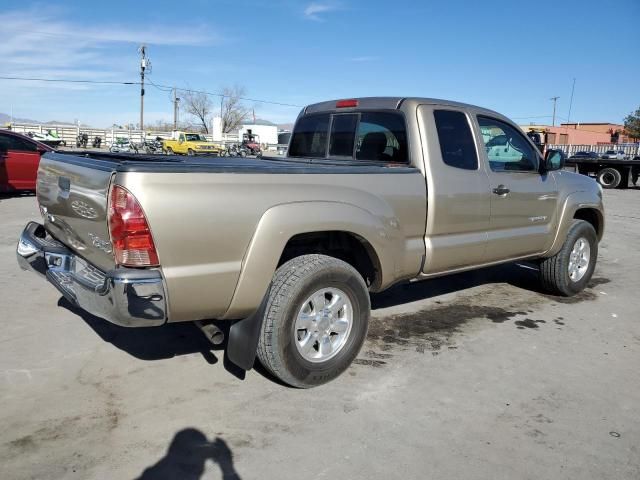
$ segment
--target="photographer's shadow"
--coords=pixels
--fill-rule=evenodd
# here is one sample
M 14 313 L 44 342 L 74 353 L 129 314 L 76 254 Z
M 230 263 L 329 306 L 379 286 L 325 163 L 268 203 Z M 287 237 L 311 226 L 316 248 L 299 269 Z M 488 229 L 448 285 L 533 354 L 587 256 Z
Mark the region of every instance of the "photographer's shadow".
M 223 480 L 242 480 L 236 471 L 233 462 L 233 454 L 225 441 L 218 437 L 211 443 L 202 432 L 194 428 L 187 428 L 176 433 L 164 457 L 144 471 L 136 480 L 162 480 L 166 479 L 197 480 L 201 478 L 205 470 L 205 461 L 210 460 L 219 466 Z

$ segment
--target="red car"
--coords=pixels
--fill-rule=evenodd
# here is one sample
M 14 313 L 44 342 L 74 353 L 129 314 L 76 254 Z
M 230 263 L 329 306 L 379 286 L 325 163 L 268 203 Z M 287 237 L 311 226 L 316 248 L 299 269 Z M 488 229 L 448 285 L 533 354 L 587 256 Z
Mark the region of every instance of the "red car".
M 21 190 L 36 190 L 36 179 L 38 167 L 41 155 L 46 152 L 53 151 L 54 149 L 44 144 L 18 133 L 6 130 L 0 130 L 0 193 Z

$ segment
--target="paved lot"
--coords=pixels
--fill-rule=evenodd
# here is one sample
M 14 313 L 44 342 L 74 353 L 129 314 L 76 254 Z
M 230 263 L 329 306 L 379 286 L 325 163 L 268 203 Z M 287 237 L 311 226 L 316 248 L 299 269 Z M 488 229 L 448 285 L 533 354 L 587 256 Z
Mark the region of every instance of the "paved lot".
M 640 479 L 640 190 L 606 192 L 607 232 L 600 249 L 599 263 L 590 288 L 572 300 L 549 297 L 538 292 L 534 270 L 518 266 L 506 266 L 397 288 L 373 299 L 375 310 L 369 338 L 356 364 L 334 383 L 304 392 L 281 386 L 254 369 L 241 381 L 224 367 L 222 351 L 212 351 L 192 325 L 130 330 L 114 327 L 99 319 L 72 311 L 52 286 L 18 268 L 13 255 L 17 236 L 27 219 L 39 217 L 34 197 L 0 198 L 0 479 L 44 478 L 95 479 L 209 478 L 346 479 L 394 478 L 513 479 Z

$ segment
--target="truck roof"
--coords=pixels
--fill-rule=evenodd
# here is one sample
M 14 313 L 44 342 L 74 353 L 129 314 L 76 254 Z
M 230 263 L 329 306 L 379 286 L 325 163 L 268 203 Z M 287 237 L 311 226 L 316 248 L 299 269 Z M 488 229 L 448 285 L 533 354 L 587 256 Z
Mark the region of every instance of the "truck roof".
M 490 114 L 504 117 L 502 114 L 482 107 L 455 101 L 431 98 L 417 97 L 355 97 L 348 99 L 358 101 L 357 109 L 399 109 L 404 105 L 411 104 L 415 105 L 426 104 L 431 104 L 463 108 L 471 108 L 483 111 Z M 304 114 L 329 111 L 345 111 L 345 108 L 337 108 L 337 104 L 341 99 L 326 101 L 309 105 L 303 109 Z

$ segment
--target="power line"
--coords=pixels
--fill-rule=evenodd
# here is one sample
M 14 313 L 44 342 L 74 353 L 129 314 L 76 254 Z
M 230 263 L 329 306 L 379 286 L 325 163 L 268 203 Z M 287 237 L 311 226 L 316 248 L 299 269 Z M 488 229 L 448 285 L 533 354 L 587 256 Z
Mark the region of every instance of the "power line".
M 69 79 L 53 79 L 26 77 L 4 76 L 0 76 L 0 80 L 36 81 L 66 83 L 106 84 L 125 85 L 140 85 L 142 82 L 103 81 L 93 80 Z M 240 100 L 251 102 L 298 108 L 302 108 L 305 106 L 295 104 L 243 97 L 236 97 Z M 222 97 L 229 97 L 223 93 L 211 92 L 203 90 L 196 90 L 176 87 L 177 90 L 189 93 L 200 93 L 211 96 Z M 168 92 L 175 87 L 166 85 L 150 83 L 161 91 L 164 87 Z
M 129 85 L 137 85 L 141 82 L 133 82 L 111 81 L 91 80 L 69 79 L 60 79 L 40 78 L 26 77 L 4 76 L 0 76 L 0 80 L 7 80 L 30 81 L 55 82 L 62 83 L 76 83 L 99 84 L 106 84 Z
M 251 102 L 262 103 L 283 106 L 301 108 L 305 107 L 302 105 L 292 104 L 280 102 L 270 101 L 245 97 L 236 97 L 240 100 Z M 196 90 L 184 88 L 176 87 L 176 89 L 184 92 L 191 93 L 201 93 L 207 95 L 219 97 L 230 97 L 222 93 L 211 92 L 203 90 Z M 172 87 L 165 85 L 158 85 L 166 88 L 172 88 Z

